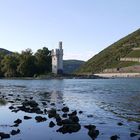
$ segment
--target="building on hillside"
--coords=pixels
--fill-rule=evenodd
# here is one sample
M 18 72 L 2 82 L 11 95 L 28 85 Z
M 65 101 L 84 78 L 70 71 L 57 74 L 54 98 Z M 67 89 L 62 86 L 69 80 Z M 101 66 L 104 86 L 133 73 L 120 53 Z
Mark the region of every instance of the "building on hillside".
M 52 73 L 57 74 L 63 74 L 63 52 L 62 43 L 60 40 L 59 44 L 59 48 L 57 49 L 53 49 L 51 53 L 52 59 Z

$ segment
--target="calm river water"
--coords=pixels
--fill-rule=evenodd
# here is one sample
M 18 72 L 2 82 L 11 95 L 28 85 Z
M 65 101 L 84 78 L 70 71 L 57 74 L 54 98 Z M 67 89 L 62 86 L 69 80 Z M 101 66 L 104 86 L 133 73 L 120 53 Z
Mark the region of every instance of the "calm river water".
M 53 80 L 0 80 L 0 92 L 8 98 L 7 100 L 14 100 L 16 106 L 20 103 L 14 99 L 18 94 L 20 97 L 28 99 L 29 95 L 39 102 L 49 100 L 50 103 L 55 103 L 56 108 L 61 108 L 64 103 L 72 110 L 83 111 L 83 114 L 78 114 L 80 121 L 81 126 L 89 124 L 94 124 L 100 132 L 99 137 L 98 135 L 97 140 L 109 140 L 111 135 L 117 135 L 123 140 L 137 140 L 140 136 L 140 130 L 138 130 L 138 126 L 140 123 L 140 79 L 135 79 L 130 78 L 126 79 L 75 79 Z M 17 118 L 21 118 L 23 121 L 19 128 L 22 132 L 20 134 L 11 137 L 10 140 L 27 140 L 31 139 L 36 140 L 74 140 L 91 140 L 87 133 L 88 132 L 83 126 L 79 132 L 70 134 L 63 134 L 56 132 L 58 125 L 53 128 L 49 128 L 48 125 L 50 121 L 49 119 L 45 122 L 40 123 L 36 123 L 35 119 L 27 120 L 23 120 L 23 118 L 24 115 L 32 116 L 34 118 L 37 114 L 31 114 L 20 111 L 16 113 L 12 112 L 8 108 L 10 105 L 10 103 L 4 104 L 0 103 L 0 132 L 5 132 L 9 133 L 13 128 L 10 127 Z M 134 137 L 130 137 L 130 133 L 135 132 L 138 135 Z M 117 125 L 120 122 L 124 124 L 121 126 Z M 44 95 L 45 92 L 49 92 L 50 94 Z M 51 109 L 51 104 L 46 107 Z M 14 96 L 9 95 L 13 94 Z

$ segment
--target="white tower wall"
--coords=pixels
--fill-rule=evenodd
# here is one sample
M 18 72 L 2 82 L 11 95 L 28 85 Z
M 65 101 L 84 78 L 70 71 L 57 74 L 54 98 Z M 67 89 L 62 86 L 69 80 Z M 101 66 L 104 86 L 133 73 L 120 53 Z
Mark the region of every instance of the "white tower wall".
M 52 50 L 52 55 L 51 53 L 52 57 L 52 73 L 58 74 L 62 74 L 63 72 L 63 55 L 62 42 L 59 42 L 59 49 Z

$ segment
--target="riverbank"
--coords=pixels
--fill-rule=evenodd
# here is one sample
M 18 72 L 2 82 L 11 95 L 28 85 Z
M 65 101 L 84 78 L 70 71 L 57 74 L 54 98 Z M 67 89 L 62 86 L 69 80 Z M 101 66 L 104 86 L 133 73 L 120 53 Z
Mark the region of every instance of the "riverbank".
M 47 80 L 54 79 L 59 79 L 57 80 L 66 79 L 103 79 L 105 78 L 97 75 L 83 75 L 69 74 L 64 74 L 62 75 L 42 75 L 34 77 L 0 77 L 0 79 L 7 79 L 22 80 L 44 80 L 47 79 L 45 80 L 49 79 Z
M 98 73 L 94 75 L 97 76 L 107 78 L 118 78 L 116 77 L 121 78 L 135 78 L 140 77 L 140 73 Z

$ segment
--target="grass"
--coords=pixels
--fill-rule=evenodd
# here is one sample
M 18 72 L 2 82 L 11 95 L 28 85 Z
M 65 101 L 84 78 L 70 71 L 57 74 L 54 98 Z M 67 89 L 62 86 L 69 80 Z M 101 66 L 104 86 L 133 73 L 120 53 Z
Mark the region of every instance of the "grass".
M 133 50 L 133 51 L 129 53 L 126 57 L 137 58 L 139 57 L 140 59 L 140 50 Z
M 113 67 L 115 68 L 119 66 L 128 66 L 133 64 L 131 63 L 120 63 L 120 58 L 122 58 L 128 56 L 133 51 L 132 48 L 137 47 L 139 47 L 140 43 L 140 29 L 138 29 L 138 30 L 121 39 L 108 47 L 102 51 L 98 54 L 93 57 L 89 60 L 78 70 L 74 73 L 80 74 L 85 73 L 95 73 L 102 72 L 103 70 L 111 67 L 112 69 Z M 125 45 L 128 44 L 134 44 L 132 43 L 137 43 L 137 46 L 131 45 Z M 139 55 L 137 54 L 133 54 L 133 58 L 135 55 Z

